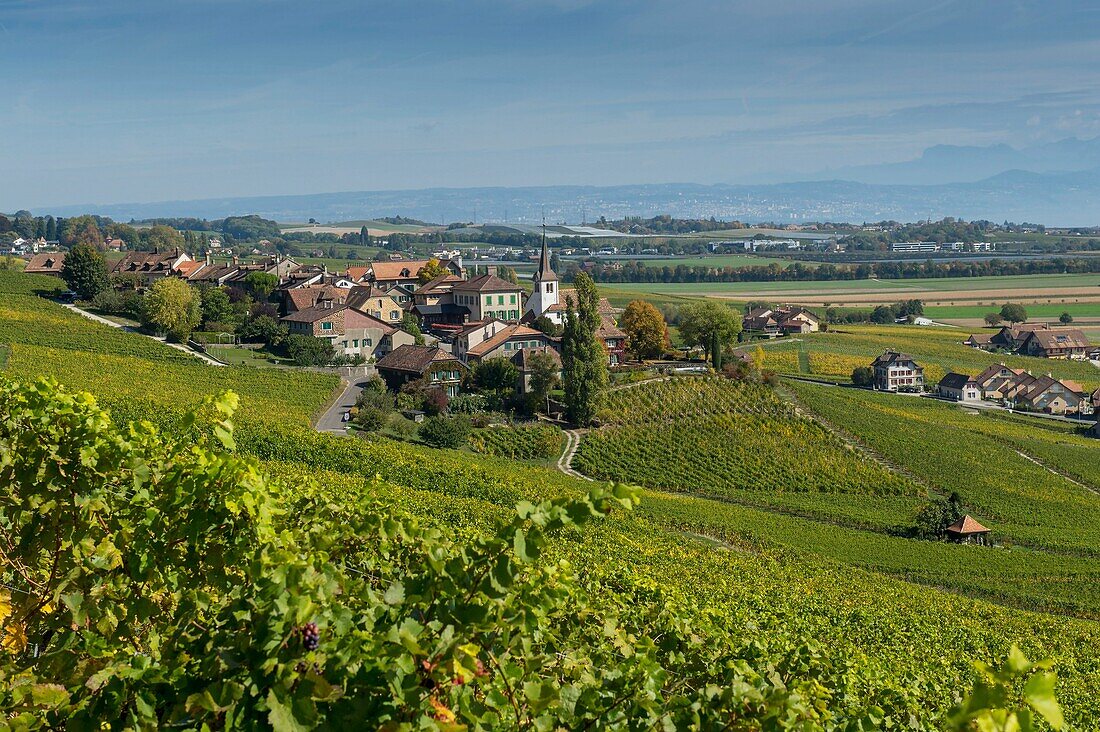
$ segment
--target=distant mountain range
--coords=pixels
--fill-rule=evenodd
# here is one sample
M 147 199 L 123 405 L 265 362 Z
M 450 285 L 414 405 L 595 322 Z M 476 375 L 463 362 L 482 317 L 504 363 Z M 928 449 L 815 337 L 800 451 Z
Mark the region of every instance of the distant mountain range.
M 927 148 L 920 157 L 909 161 L 833 169 L 811 177 L 828 180 L 840 179 L 873 184 L 934 185 L 961 182 L 976 182 L 1008 171 L 1021 170 L 1036 173 L 1061 173 L 1086 171 L 1100 167 L 1100 138 L 1086 139 L 1068 138 L 1058 141 L 1017 149 L 1004 144 L 985 146 L 964 146 L 942 145 Z
M 812 221 L 857 222 L 889 219 L 911 221 L 949 216 L 1070 226 L 1100 225 L 1100 138 L 1084 141 L 1075 138 L 1019 150 L 1007 146 L 971 147 L 937 146 L 909 162 L 848 168 L 818 180 L 756 185 L 649 184 L 645 185 L 440 188 L 211 199 L 122 204 L 61 206 L 36 212 L 67 216 L 93 212 L 119 220 L 189 216 L 212 218 L 253 213 L 282 222 L 316 221 L 333 222 L 399 215 L 424 220 L 536 223 L 542 220 L 575 224 L 632 215 L 647 216 L 666 214 L 678 217 L 713 217 L 726 220 L 789 222 Z

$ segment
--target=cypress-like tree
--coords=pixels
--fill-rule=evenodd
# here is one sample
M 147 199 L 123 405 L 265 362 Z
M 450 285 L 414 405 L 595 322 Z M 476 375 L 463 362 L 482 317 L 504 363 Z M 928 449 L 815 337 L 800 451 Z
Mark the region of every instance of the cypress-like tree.
M 77 243 L 67 254 L 60 273 L 62 278 L 73 292 L 82 300 L 90 300 L 109 287 L 108 271 L 102 253 L 90 243 Z
M 592 423 L 596 416 L 603 390 L 608 384 L 607 355 L 596 334 L 600 325 L 599 298 L 594 281 L 584 272 L 578 274 L 574 282 L 577 298 L 568 297 L 562 344 L 563 378 L 567 416 L 573 423 L 584 426 Z

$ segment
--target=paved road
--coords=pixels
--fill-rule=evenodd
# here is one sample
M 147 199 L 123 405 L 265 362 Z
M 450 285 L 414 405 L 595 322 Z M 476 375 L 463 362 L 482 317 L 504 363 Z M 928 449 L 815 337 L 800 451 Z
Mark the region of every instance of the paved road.
M 346 434 L 346 428 L 348 423 L 343 421 L 343 416 L 350 408 L 354 406 L 363 387 L 370 377 L 361 377 L 347 384 L 343 391 L 325 413 L 319 418 L 315 427 L 316 431 L 340 434 Z
M 72 304 L 63 304 L 64 307 L 74 312 L 99 323 L 111 327 L 121 329 L 149 338 L 194 357 L 209 365 L 221 367 L 227 365 L 214 359 L 203 353 L 194 350 L 182 344 L 168 342 L 165 338 L 142 333 L 135 328 L 121 324 L 82 309 Z

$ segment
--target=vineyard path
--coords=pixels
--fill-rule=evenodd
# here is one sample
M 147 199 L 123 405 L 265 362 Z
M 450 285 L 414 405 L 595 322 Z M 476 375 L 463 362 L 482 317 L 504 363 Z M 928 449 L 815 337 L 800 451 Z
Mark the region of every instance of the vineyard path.
M 64 307 L 74 312 L 99 323 L 113 328 L 126 330 L 160 342 L 166 346 L 180 351 L 198 359 L 209 365 L 222 367 L 227 365 L 210 357 L 205 354 L 195 351 L 181 344 L 168 342 L 163 338 L 142 333 L 136 329 L 121 324 L 82 309 L 73 304 L 63 304 Z
M 566 440 L 566 444 L 562 454 L 557 461 L 557 468 L 562 472 L 573 477 L 582 479 L 588 481 L 592 481 L 593 479 L 578 472 L 571 467 L 571 462 L 579 446 L 585 430 L 573 430 L 565 430 Z

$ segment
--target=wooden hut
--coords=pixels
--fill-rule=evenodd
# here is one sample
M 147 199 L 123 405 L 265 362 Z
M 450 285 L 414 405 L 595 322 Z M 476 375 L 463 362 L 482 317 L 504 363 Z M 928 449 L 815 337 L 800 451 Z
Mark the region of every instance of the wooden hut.
M 948 538 L 958 543 L 971 543 L 983 545 L 989 544 L 989 538 L 990 530 L 968 515 L 964 516 L 953 524 L 946 528 Z

